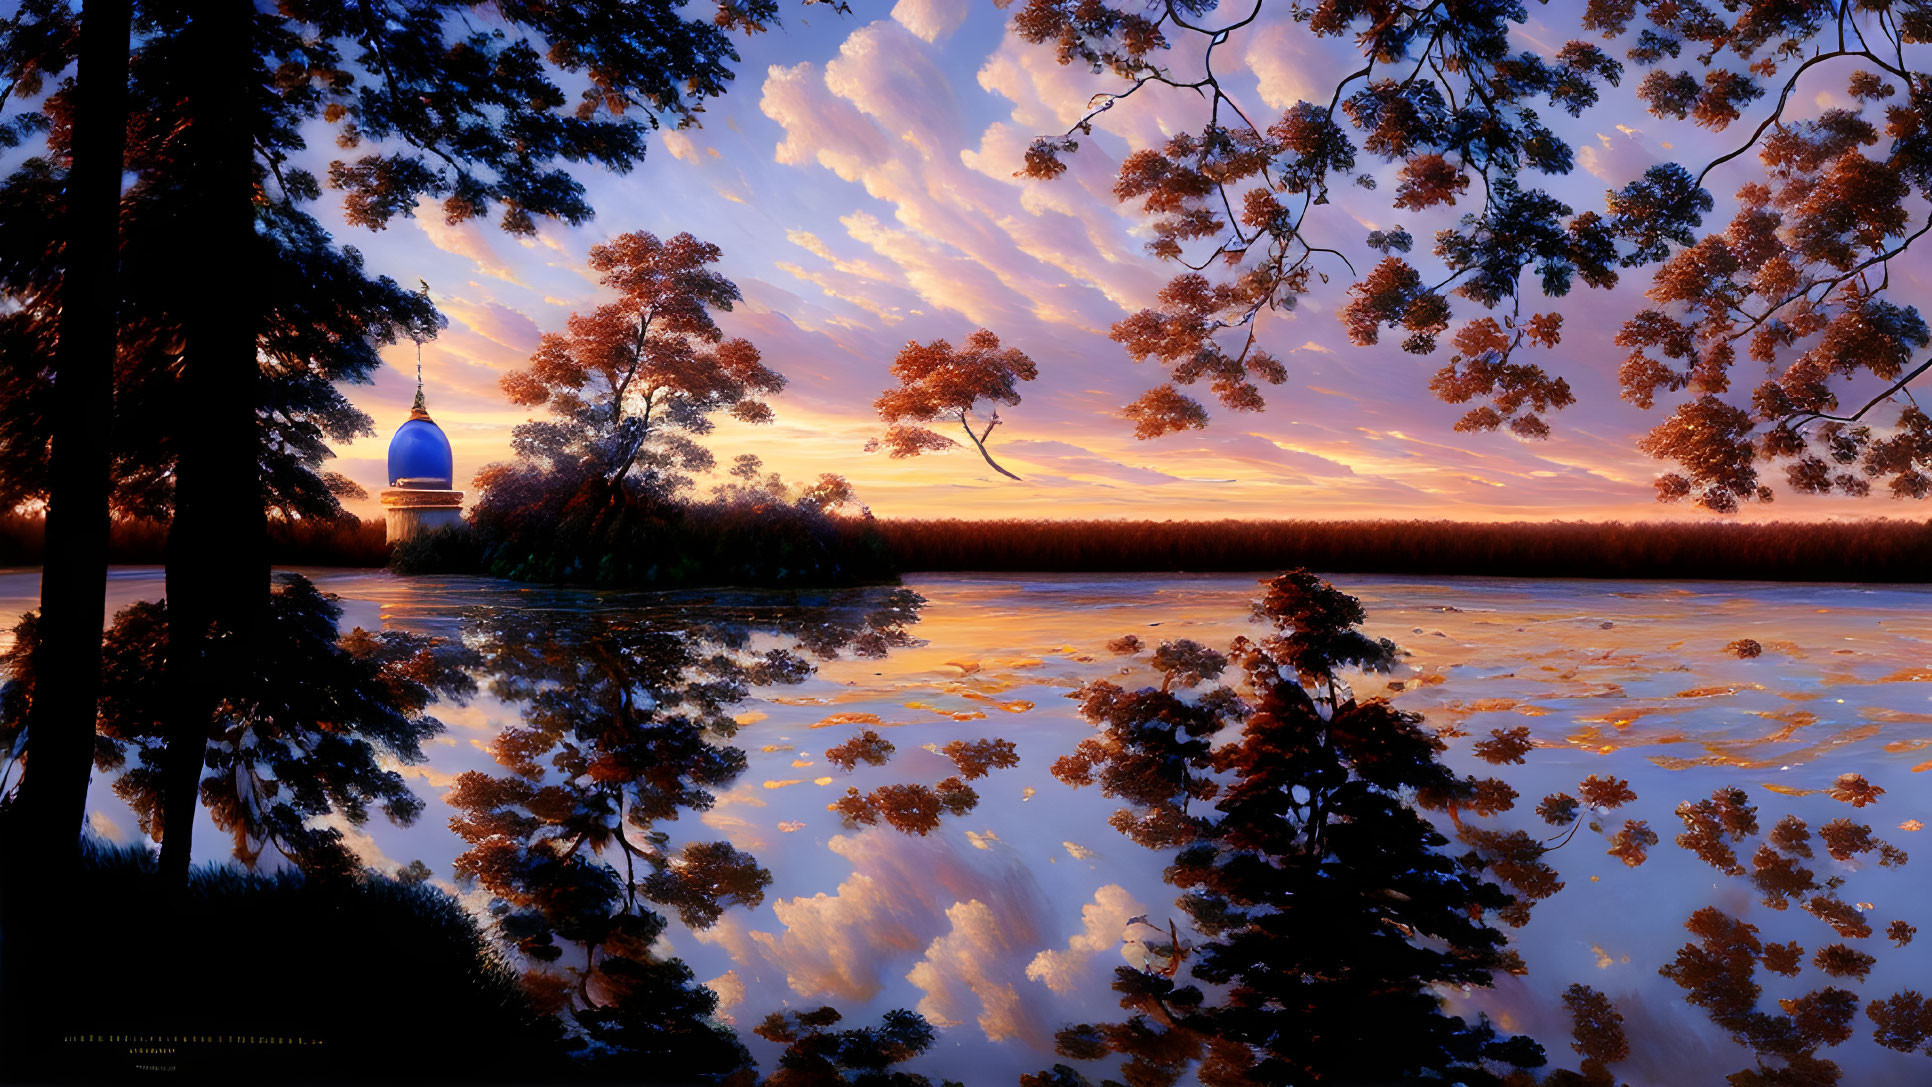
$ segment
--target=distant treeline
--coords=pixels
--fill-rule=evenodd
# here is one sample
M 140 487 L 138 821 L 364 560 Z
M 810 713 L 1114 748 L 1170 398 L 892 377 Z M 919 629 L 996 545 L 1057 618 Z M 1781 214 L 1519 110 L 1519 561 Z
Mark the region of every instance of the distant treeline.
M 1300 566 L 1322 572 L 1539 577 L 1932 582 L 1932 522 L 1880 519 L 1838 523 L 1612 522 L 1301 521 L 875 520 L 828 516 L 852 553 L 885 547 L 890 568 L 903 573 L 961 571 L 1094 572 L 1260 572 Z M 271 522 L 272 558 L 276 565 L 378 567 L 391 561 L 381 520 Z M 117 522 L 113 537 L 113 562 L 160 563 L 167 529 L 157 522 Z M 32 565 L 42 560 L 39 517 L 0 516 L 0 565 Z M 716 515 L 690 537 L 729 539 L 739 546 L 698 549 L 740 552 L 760 527 Z M 708 570 L 729 568 L 717 555 L 683 556 Z M 709 521 L 734 520 L 729 531 Z
M 385 565 L 389 557 L 384 521 L 349 518 L 334 521 L 269 519 L 270 562 L 278 566 L 323 566 L 378 567 Z M 168 526 L 163 522 L 148 520 L 116 520 L 111 527 L 110 562 L 121 564 L 159 564 L 163 562 Z M 0 566 L 38 565 L 44 556 L 44 520 L 39 515 L 0 515 Z
M 1847 523 L 1474 523 L 1450 521 L 1089 521 L 1086 520 L 885 520 L 877 523 L 896 565 L 903 571 L 1180 572 L 1272 571 L 1302 566 L 1319 572 L 1586 578 L 1728 579 L 1811 581 L 1932 581 L 1932 523 L 1900 520 L 1869 520 Z

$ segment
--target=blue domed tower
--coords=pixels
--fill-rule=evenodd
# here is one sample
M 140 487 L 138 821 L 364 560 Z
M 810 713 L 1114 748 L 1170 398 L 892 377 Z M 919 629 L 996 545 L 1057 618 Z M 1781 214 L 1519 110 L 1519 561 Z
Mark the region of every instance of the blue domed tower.
M 406 488 L 447 489 L 453 487 L 453 453 L 447 437 L 429 416 L 420 386 L 410 417 L 395 433 L 388 450 L 388 473 L 390 486 Z
M 388 541 L 397 542 L 431 530 L 462 525 L 461 505 L 464 494 L 453 489 L 454 473 L 452 448 L 448 438 L 427 412 L 419 364 L 417 393 L 409 419 L 395 432 L 388 450 L 389 487 L 379 497 L 385 509 Z

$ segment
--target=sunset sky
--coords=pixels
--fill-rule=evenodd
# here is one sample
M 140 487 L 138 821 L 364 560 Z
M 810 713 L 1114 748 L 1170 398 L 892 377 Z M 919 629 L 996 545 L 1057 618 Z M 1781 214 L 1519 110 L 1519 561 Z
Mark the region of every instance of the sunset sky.
M 374 268 L 408 284 L 427 279 L 451 326 L 422 352 L 432 412 L 455 443 L 459 487 L 484 464 L 509 457 L 510 429 L 527 415 L 503 399 L 496 380 L 526 359 L 541 334 L 604 299 L 584 264 L 588 247 L 624 231 L 689 232 L 724 249 L 722 268 L 746 296 L 724 327 L 751 340 L 790 382 L 770 427 L 724 426 L 711 442 L 720 462 L 751 451 L 792 480 L 840 472 L 879 516 L 1247 518 L 1442 517 L 1472 520 L 1709 517 L 1651 500 L 1656 465 L 1634 449 L 1635 438 L 1661 417 L 1617 400 L 1615 327 L 1640 304 L 1647 272 L 1628 273 L 1614 292 L 1582 290 L 1567 300 L 1563 346 L 1537 360 L 1569 379 L 1579 398 L 1545 442 L 1452 430 L 1463 408 L 1435 401 L 1425 383 L 1447 355 L 1408 356 L 1393 342 L 1353 348 L 1334 314 L 1351 275 L 1340 263 L 1295 313 L 1263 316 L 1262 340 L 1291 370 L 1258 415 L 1216 410 L 1209 429 L 1138 442 L 1119 408 L 1163 377 L 1156 364 L 1135 365 L 1106 335 L 1109 325 L 1145 305 L 1176 268 L 1146 255 L 1143 219 L 1110 195 L 1116 165 L 1126 153 L 1200 124 L 1203 106 L 1192 95 L 1155 88 L 1114 109 L 1054 183 L 1013 177 L 1033 136 L 1064 131 L 1095 91 L 1113 86 L 1005 33 L 1006 12 L 983 0 L 854 3 L 851 16 L 792 6 L 782 28 L 744 43 L 737 82 L 697 129 L 656 134 L 647 160 L 627 177 L 583 171 L 599 216 L 579 229 L 545 223 L 537 240 L 516 240 L 485 225 L 446 226 L 434 207 L 377 235 L 343 224 L 330 196 L 316 208 L 344 243 L 362 247 Z M 909 340 L 961 339 L 983 325 L 1031 355 L 1041 370 L 993 438 L 997 455 L 1026 481 L 1003 480 L 966 449 L 897 462 L 862 450 L 879 428 L 871 410 L 896 350 Z M 1579 152 L 1572 176 L 1540 182 L 1581 211 L 1660 160 L 1703 161 L 1744 138 L 1649 118 L 1631 95 L 1633 76 L 1581 119 L 1561 126 Z M 1242 62 L 1226 82 L 1245 106 L 1271 118 L 1304 97 L 1325 102 L 1349 55 L 1347 39 L 1314 41 L 1283 9 L 1230 41 L 1221 58 Z M 1378 191 L 1342 190 L 1311 230 L 1367 269 L 1367 230 L 1399 224 L 1413 232 L 1426 275 L 1429 239 L 1467 207 L 1391 214 L 1392 167 L 1362 157 L 1384 183 Z M 413 345 L 388 352 L 393 367 L 350 396 L 376 419 L 379 435 L 345 446 L 334 466 L 375 492 L 384 485 L 383 453 L 413 394 Z M 1924 515 L 1893 500 L 1781 497 L 1750 519 Z M 1538 6 L 1520 45 L 1548 53 L 1573 36 L 1577 4 Z M 1795 116 L 1825 107 L 1848 73 L 1825 68 Z M 1750 158 L 1709 181 L 1725 220 L 1729 195 L 1756 167 Z M 1924 269 L 1894 266 L 1893 294 L 1904 302 L 1919 297 Z M 335 149 L 317 133 L 317 159 Z

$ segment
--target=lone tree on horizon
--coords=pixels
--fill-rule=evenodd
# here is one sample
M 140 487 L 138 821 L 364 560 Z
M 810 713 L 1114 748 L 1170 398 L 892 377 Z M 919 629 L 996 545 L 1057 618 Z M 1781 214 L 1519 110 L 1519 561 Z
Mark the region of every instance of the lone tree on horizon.
M 734 283 L 709 267 L 721 259 L 721 249 L 683 232 L 664 242 L 647 232 L 631 232 L 590 249 L 589 264 L 621 297 L 587 314 L 572 314 L 565 333 L 546 333 L 528 368 L 505 375 L 500 384 L 513 404 L 546 407 L 552 418 L 519 424 L 512 439 L 519 456 L 560 472 L 593 475 L 610 489 L 610 502 L 622 504 L 633 473 L 646 492 L 667 496 L 690 485 L 686 472 L 706 471 L 714 457 L 697 439 L 714 429 L 713 416 L 722 412 L 748 424 L 770 422 L 773 412 L 760 397 L 782 391 L 786 379 L 763 364 L 756 348 L 745 338 L 725 338 L 711 311 L 727 311 L 743 297 Z M 486 487 L 514 469 L 488 468 L 478 480 Z
M 955 419 L 987 464 L 1002 475 L 1017 481 L 1021 478 L 994 461 L 986 445 L 994 429 L 1002 423 L 996 405 L 1015 406 L 1021 401 L 1016 384 L 1037 378 L 1037 369 L 1030 358 L 1016 348 L 1001 349 L 998 336 L 983 328 L 973 333 L 959 350 L 942 338 L 923 345 L 909 341 L 894 360 L 891 371 L 901 384 L 884 392 L 874 404 L 888 428 L 883 435 L 867 443 L 867 452 L 884 448 L 895 460 L 958 446 L 957 441 L 921 424 Z M 983 419 L 984 426 L 975 432 L 975 415 Z

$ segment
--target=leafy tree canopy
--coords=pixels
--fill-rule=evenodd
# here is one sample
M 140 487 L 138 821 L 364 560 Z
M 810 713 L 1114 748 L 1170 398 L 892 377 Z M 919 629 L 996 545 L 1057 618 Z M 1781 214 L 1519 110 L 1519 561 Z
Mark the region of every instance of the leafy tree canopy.
M 928 1051 L 936 1039 L 936 1032 L 921 1015 L 901 1008 L 886 1012 L 878 1027 L 834 1030 L 843 1017 L 834 1009 L 827 1006 L 808 1011 L 772 1012 L 754 1030 L 760 1037 L 786 1046 L 775 1072 L 762 1082 L 767 1087 L 935 1087 L 929 1077 L 892 1067 Z M 960 1087 L 954 1081 L 946 1080 L 938 1087 Z
M 1017 481 L 1018 477 L 995 462 L 985 444 L 1001 421 L 996 405 L 1016 406 L 1020 401 L 1017 383 L 1036 379 L 1038 370 L 1030 358 L 1016 348 L 1001 349 L 998 336 L 980 328 L 958 350 L 943 339 L 924 344 L 909 342 L 896 357 L 890 369 L 900 385 L 879 395 L 874 406 L 888 427 L 883 436 L 868 443 L 867 450 L 885 449 L 896 459 L 954 447 L 957 441 L 921 424 L 956 421 L 988 465 L 1001 474 Z
M 646 232 L 632 232 L 590 250 L 590 266 L 620 297 L 587 315 L 572 315 L 565 334 L 546 334 L 528 369 L 506 374 L 501 384 L 514 404 L 546 407 L 552 419 L 522 423 L 515 432 L 514 445 L 521 458 L 557 474 L 600 478 L 621 496 L 632 481 L 647 495 L 670 496 L 690 485 L 686 472 L 709 470 L 713 456 L 697 439 L 713 430 L 713 416 L 722 412 L 747 423 L 769 422 L 772 412 L 760 397 L 782 390 L 785 378 L 763 365 L 756 347 L 742 338 L 726 339 L 712 317 L 712 310 L 728 311 L 742 297 L 734 284 L 708 267 L 722 258 L 719 248 L 683 233 L 665 242 Z M 486 486 L 511 469 L 487 469 L 478 482 Z
M 574 168 L 588 163 L 623 172 L 643 157 L 653 128 L 696 124 L 707 100 L 728 88 L 738 58 L 733 34 L 763 31 L 779 21 L 774 0 L 717 0 L 708 14 L 663 1 L 478 6 L 465 0 L 301 0 L 254 12 L 250 57 L 195 57 L 193 3 L 144 0 L 135 4 L 127 169 L 137 179 L 124 200 L 124 264 L 115 501 L 122 513 L 158 517 L 170 509 L 174 455 L 166 421 L 182 410 L 171 361 L 182 343 L 182 314 L 210 284 L 178 274 L 182 254 L 197 251 L 191 72 L 207 62 L 245 66 L 255 94 L 244 123 L 252 130 L 258 243 L 245 272 L 264 286 L 258 412 L 266 502 L 287 516 L 334 516 L 342 498 L 364 498 L 347 478 L 320 470 L 330 444 L 374 432 L 370 421 L 335 390 L 336 381 L 365 381 L 379 363 L 376 351 L 403 335 L 425 340 L 439 324 L 427 298 L 365 273 L 354 249 L 337 247 L 304 207 L 335 189 L 351 222 L 376 229 L 428 207 L 450 224 L 490 215 L 511 234 L 531 235 L 541 217 L 581 224 L 593 213 Z M 44 499 L 55 311 L 51 293 L 64 260 L 59 239 L 75 97 L 79 5 L 61 0 L 25 0 L 0 22 L 0 148 L 42 143 L 0 190 L 0 320 L 0 509 Z M 317 131 L 333 133 L 335 158 L 308 143 Z
M 1448 403 L 1473 403 L 1457 429 L 1548 436 L 1547 415 L 1575 402 L 1566 379 L 1524 356 L 1560 344 L 1567 298 L 1576 287 L 1611 288 L 1628 269 L 1651 266 L 1650 307 L 1629 317 L 1616 339 L 1628 352 L 1619 376 L 1625 400 L 1667 413 L 1640 448 L 1676 467 L 1658 480 L 1658 496 L 1722 512 L 1775 496 L 1762 471 L 1778 464 L 1790 490 L 1864 495 L 1879 483 L 1901 498 L 1932 494 L 1932 425 L 1903 390 L 1928 367 L 1932 334 L 1911 300 L 1898 298 L 1888 269 L 1925 231 L 1923 201 L 1932 190 L 1932 131 L 1920 48 L 1932 39 L 1932 16 L 1917 5 L 1748 2 L 1713 6 L 1664 0 L 1592 0 L 1577 11 L 1576 37 L 1547 51 L 1527 47 L 1528 5 L 1327 0 L 1289 10 L 1310 35 L 1352 42 L 1361 62 L 1325 96 L 1268 116 L 1230 90 L 1219 74 L 1268 0 L 1224 16 L 1200 0 L 1137 5 L 1031 0 L 1012 17 L 1018 35 L 1123 81 L 1064 133 L 1036 139 L 1020 172 L 1035 179 L 1059 176 L 1099 116 L 1150 85 L 1195 90 L 1208 102 L 1204 123 L 1123 159 L 1114 193 L 1152 218 L 1154 255 L 1186 265 L 1151 307 L 1116 324 L 1112 334 L 1136 360 L 1158 359 L 1171 379 L 1126 408 L 1141 438 L 1207 425 L 1208 409 L 1184 389 L 1205 381 L 1225 409 L 1258 410 L 1287 369 L 1257 344 L 1261 314 L 1286 309 L 1340 269 L 1352 280 L 1338 314 L 1358 345 L 1394 331 L 1410 353 L 1452 352 L 1429 384 Z M 1651 115 L 1713 131 L 1747 130 L 1733 149 L 1702 164 L 1656 164 L 1591 207 L 1573 209 L 1538 186 L 1572 171 L 1577 156 L 1553 123 L 1582 114 L 1627 79 Z M 1396 167 L 1391 210 L 1467 209 L 1434 237 L 1428 264 L 1411 257 L 1417 239 L 1401 225 L 1368 232 L 1369 263 L 1322 231 L 1319 211 L 1343 185 L 1377 189 L 1377 163 Z M 1705 184 L 1743 174 L 1726 223 L 1704 226 L 1718 204 Z M 1830 93 L 1836 101 L 1812 119 L 1794 119 L 1792 103 Z M 1769 375 L 1753 383 L 1734 374 L 1744 358 Z M 1755 152 L 1756 168 L 1724 167 Z

